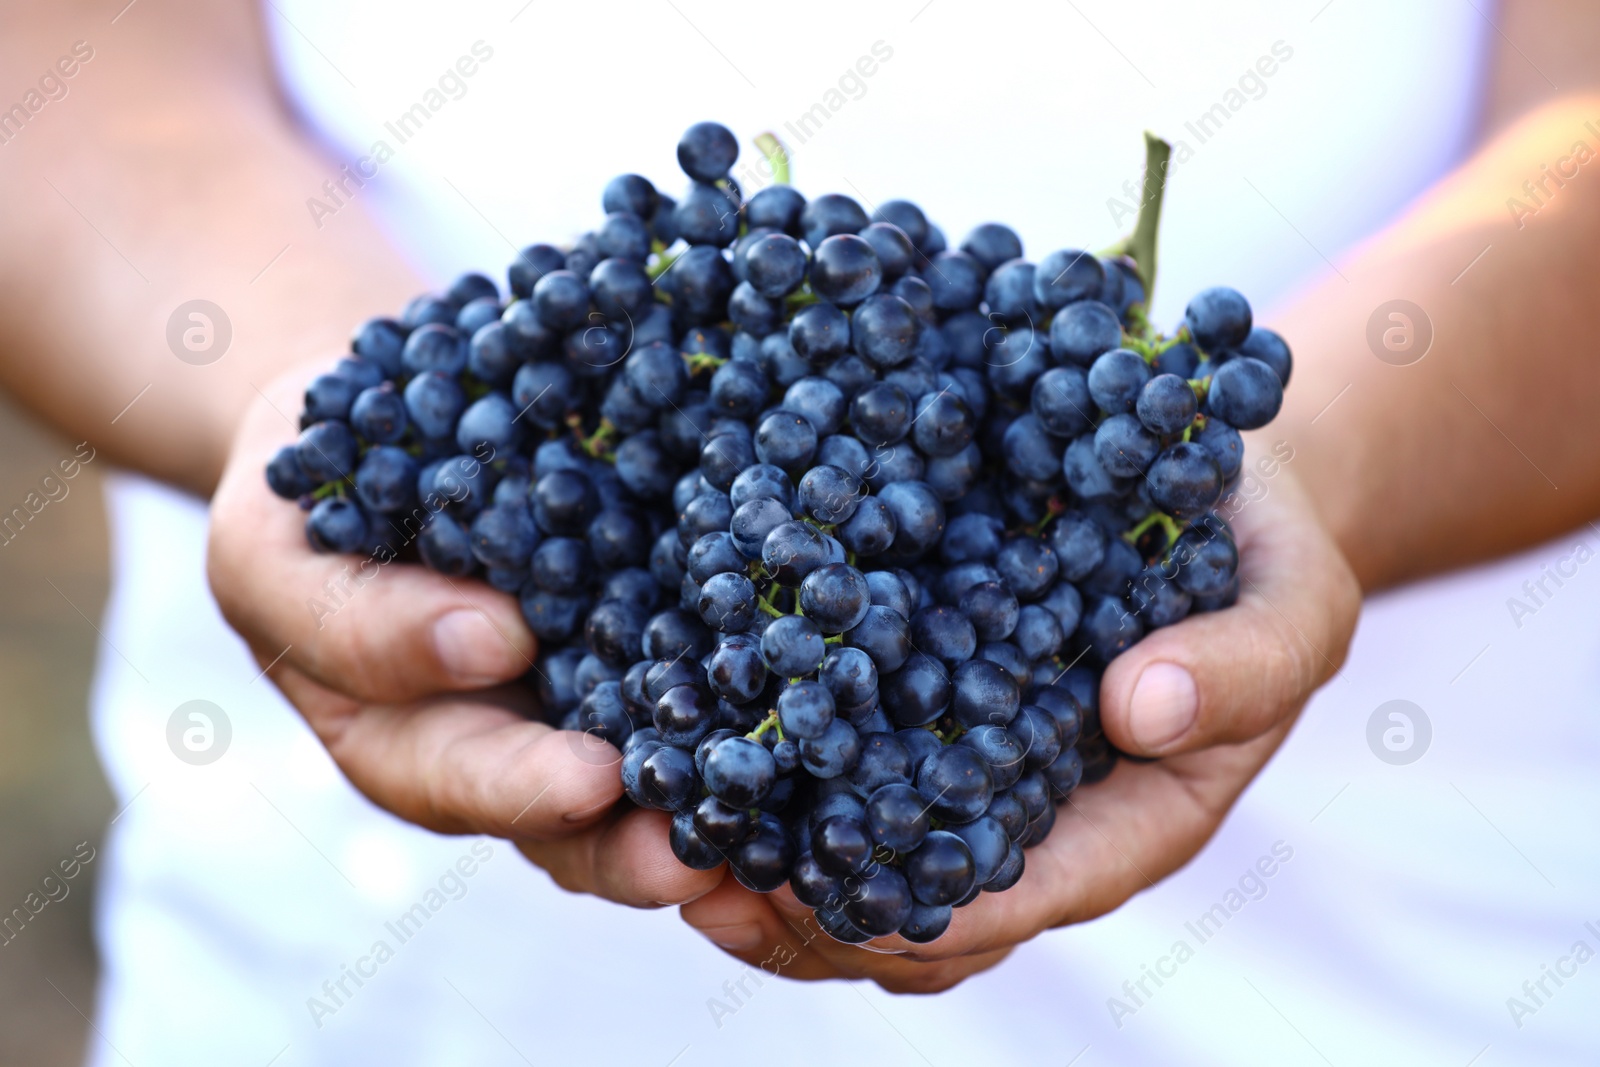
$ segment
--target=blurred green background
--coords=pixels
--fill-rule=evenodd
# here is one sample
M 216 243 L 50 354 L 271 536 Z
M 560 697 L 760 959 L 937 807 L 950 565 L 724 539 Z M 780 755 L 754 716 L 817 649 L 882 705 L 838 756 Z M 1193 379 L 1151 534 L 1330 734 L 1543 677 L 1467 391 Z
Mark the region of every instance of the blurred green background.
M 0 549 L 0 783 L 0 915 L 9 915 L 80 842 L 88 840 L 98 853 L 114 804 L 89 741 L 87 702 L 100 620 L 107 590 L 107 536 L 101 485 L 109 463 L 102 454 L 69 483 L 70 495 L 46 507 Z M 102 858 L 99 854 L 69 886 L 68 896 L 43 908 L 12 940 L 0 944 L 0 1064 L 46 1067 L 81 1064 L 90 1030 L 85 1016 L 93 1016 L 97 969 L 92 932 L 92 906 Z M 9 513 L 75 445 L 46 429 L 0 391 L 0 513 Z

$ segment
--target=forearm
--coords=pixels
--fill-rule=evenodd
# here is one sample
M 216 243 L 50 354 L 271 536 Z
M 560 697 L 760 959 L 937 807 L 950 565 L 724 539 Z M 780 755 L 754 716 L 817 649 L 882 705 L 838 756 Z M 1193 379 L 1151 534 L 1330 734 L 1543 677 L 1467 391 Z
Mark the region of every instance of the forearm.
M 1290 440 L 1298 469 L 1366 589 L 1380 588 L 1501 554 L 1572 528 L 1600 513 L 1600 468 L 1587 437 L 1600 420 L 1600 374 L 1594 373 L 1593 315 L 1600 298 L 1600 98 L 1568 99 L 1534 114 L 1488 145 L 1387 230 L 1292 305 L 1276 325 L 1296 348 L 1296 365 L 1283 416 L 1270 432 Z M 1422 307 L 1433 331 L 1431 347 L 1420 361 L 1403 366 L 1420 348 L 1379 359 L 1366 339 L 1374 310 L 1398 297 Z M 1537 203 L 1522 187 L 1572 154 L 1579 140 L 1595 155 L 1559 188 L 1552 179 Z M 1514 197 L 1537 212 L 1515 221 L 1506 201 Z
M 74 439 L 88 439 L 119 462 L 205 493 L 214 485 L 241 411 L 281 366 L 339 353 L 357 319 L 398 305 L 419 286 L 357 203 L 317 229 L 304 205 L 336 168 L 294 128 L 275 96 L 253 4 L 146 0 L 109 25 L 112 12 L 52 4 L 29 5 L 24 23 L 0 45 L 0 66 L 15 71 L 46 71 L 80 39 L 95 52 L 67 83 L 68 95 L 37 112 L 0 150 L 0 383 Z M 168 320 L 179 305 L 198 297 L 220 306 L 231 324 L 232 339 L 221 359 L 200 365 L 178 358 L 168 343 Z

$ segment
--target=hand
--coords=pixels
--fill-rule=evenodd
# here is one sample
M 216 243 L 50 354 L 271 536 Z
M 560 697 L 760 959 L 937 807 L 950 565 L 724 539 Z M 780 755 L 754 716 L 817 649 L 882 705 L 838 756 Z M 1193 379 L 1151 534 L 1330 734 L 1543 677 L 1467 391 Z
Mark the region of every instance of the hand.
M 1089 920 L 1109 911 L 1186 863 L 1212 836 L 1231 805 L 1282 742 L 1307 699 L 1342 663 L 1359 609 L 1360 593 L 1353 575 L 1287 467 L 1281 467 L 1256 500 L 1246 503 L 1233 521 L 1241 559 L 1242 592 L 1237 606 L 1156 631 L 1110 664 L 1101 686 L 1101 713 L 1106 734 L 1124 752 L 1159 758 L 1146 764 L 1122 761 L 1104 782 L 1078 790 L 1062 808 L 1050 838 L 1026 853 L 1027 867 L 1018 885 L 957 910 L 946 935 L 928 945 L 915 945 L 895 935 L 851 947 L 830 939 L 786 886 L 769 895 L 750 893 L 731 878 L 682 908 L 683 918 L 731 954 L 766 971 L 800 979 L 870 978 L 891 992 L 939 992 L 999 962 L 1015 946 L 1052 927 Z
M 683 903 L 716 886 L 723 872 L 696 872 L 679 865 L 667 846 L 667 817 L 657 812 L 611 810 L 621 794 L 618 751 L 585 734 L 558 731 L 530 719 L 534 698 L 525 685 L 504 685 L 532 669 L 536 645 L 513 598 L 476 581 L 452 579 L 414 564 L 390 564 L 312 552 L 303 533 L 305 514 L 269 491 L 262 470 L 275 450 L 293 437 L 302 384 L 324 367 L 288 374 L 247 412 L 212 504 L 207 574 L 224 616 L 244 636 L 257 660 L 306 719 L 351 782 L 381 808 L 442 833 L 485 833 L 509 839 L 565 887 L 637 906 Z

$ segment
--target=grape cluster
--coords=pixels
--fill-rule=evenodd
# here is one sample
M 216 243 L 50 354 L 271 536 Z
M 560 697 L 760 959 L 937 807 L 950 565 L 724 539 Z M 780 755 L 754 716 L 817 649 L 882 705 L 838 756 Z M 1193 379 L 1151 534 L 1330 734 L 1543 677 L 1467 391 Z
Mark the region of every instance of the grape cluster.
M 1242 468 L 1241 430 L 1263 426 L 1278 412 L 1292 357 L 1281 337 L 1253 326 L 1249 304 L 1230 288 L 1199 293 L 1172 338 L 1150 328 L 1143 277 L 1133 259 L 1062 249 L 1030 263 L 1011 228 L 984 223 L 954 250 L 914 203 L 892 199 L 869 211 L 838 193 L 809 200 L 782 182 L 744 199 L 729 174 L 739 147 L 726 127 L 701 122 L 677 146 L 692 187 L 676 202 L 638 175 L 616 177 L 603 191 L 604 222 L 565 251 L 536 243 L 509 267 L 509 298 L 478 273 L 357 329 L 349 355 L 307 388 L 301 435 L 268 465 L 270 487 L 308 510 L 306 533 L 316 549 L 420 561 L 449 576 L 476 575 L 516 597 L 542 649 L 530 678 L 549 723 L 615 744 L 628 802 L 670 813 L 672 851 L 694 869 L 727 864 L 740 883 L 762 893 L 788 883 L 830 935 L 847 943 L 895 933 L 923 943 L 942 934 L 954 908 L 1014 884 L 1071 792 L 1110 773 L 1117 755 L 1099 727 L 1098 688 L 1104 665 L 1150 630 L 1234 602 L 1238 553 L 1216 505 Z

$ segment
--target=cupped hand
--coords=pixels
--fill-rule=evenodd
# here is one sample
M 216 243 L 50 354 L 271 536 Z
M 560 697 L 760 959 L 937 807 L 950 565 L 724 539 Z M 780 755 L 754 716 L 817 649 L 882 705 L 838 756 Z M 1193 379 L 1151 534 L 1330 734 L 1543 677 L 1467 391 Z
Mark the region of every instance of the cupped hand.
M 667 845 L 667 817 L 655 811 L 613 811 L 621 792 L 618 751 L 587 734 L 556 730 L 531 718 L 534 698 L 527 685 L 506 685 L 533 669 L 536 646 L 514 599 L 475 580 L 450 578 L 421 566 L 312 552 L 304 533 L 305 513 L 270 492 L 263 471 L 275 450 L 294 438 L 303 384 L 325 367 L 292 372 L 267 389 L 245 416 L 212 504 L 207 566 L 211 586 L 224 616 L 244 637 L 258 662 L 305 718 L 350 781 L 379 806 L 418 825 L 443 833 L 482 833 L 509 839 L 564 887 L 641 907 L 682 903 L 715 887 L 723 872 L 695 872 L 678 864 Z
M 931 944 L 917 945 L 893 935 L 853 947 L 831 939 L 786 886 L 768 896 L 749 892 L 731 878 L 681 908 L 684 919 L 736 958 L 797 979 L 868 978 L 893 992 L 938 992 L 996 964 L 1014 947 L 1047 929 L 1097 918 L 1182 866 L 1210 839 L 1233 803 L 1282 742 L 1308 698 L 1342 664 L 1361 604 L 1357 582 L 1286 465 L 1277 464 L 1273 477 L 1259 477 L 1232 520 L 1241 558 L 1241 594 L 1236 606 L 1155 631 L 1110 664 L 1101 683 L 1101 716 L 1107 736 L 1124 752 L 1155 758 L 1150 762 L 1121 761 L 1106 781 L 1077 790 L 1063 806 L 1050 837 L 1026 853 L 1026 872 L 1010 891 L 983 894 L 967 907 L 956 909 L 948 932 Z

